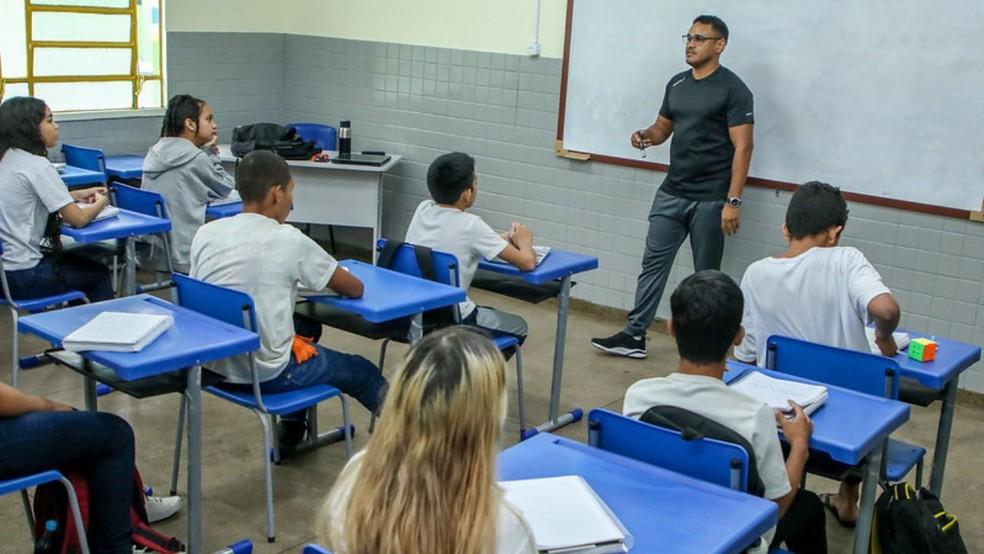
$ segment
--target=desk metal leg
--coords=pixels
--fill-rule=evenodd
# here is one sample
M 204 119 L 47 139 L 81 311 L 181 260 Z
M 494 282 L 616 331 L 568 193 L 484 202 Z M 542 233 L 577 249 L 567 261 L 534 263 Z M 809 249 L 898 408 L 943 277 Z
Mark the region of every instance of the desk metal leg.
M 566 340 L 566 331 L 570 297 L 571 277 L 567 276 L 563 279 L 560 293 L 558 297 L 558 313 L 557 320 L 549 410 L 549 420 L 533 429 L 521 430 L 521 438 L 526 439 L 540 432 L 550 432 L 580 420 L 583 414 L 582 410 L 576 408 L 569 412 L 563 414 L 559 414 Z
M 859 516 L 857 521 L 853 554 L 864 554 L 868 552 L 873 520 L 874 506 L 878 492 L 878 484 L 881 470 L 884 451 L 888 440 L 883 440 L 881 445 L 869 455 L 865 468 L 861 494 L 861 500 Z
M 202 409 L 201 402 L 201 365 L 197 364 L 188 370 L 186 394 L 188 399 L 187 406 L 188 438 L 188 524 L 187 545 L 189 554 L 199 554 L 202 550 L 201 499 L 201 469 L 202 465 L 201 434 Z
M 125 239 L 125 264 L 124 281 L 121 296 L 131 296 L 135 294 L 136 290 L 136 269 L 135 240 L 132 236 Z
M 946 385 L 941 409 L 929 488 L 934 495 L 941 497 L 945 469 L 948 452 L 948 448 L 955 408 L 959 376 L 957 375 Z

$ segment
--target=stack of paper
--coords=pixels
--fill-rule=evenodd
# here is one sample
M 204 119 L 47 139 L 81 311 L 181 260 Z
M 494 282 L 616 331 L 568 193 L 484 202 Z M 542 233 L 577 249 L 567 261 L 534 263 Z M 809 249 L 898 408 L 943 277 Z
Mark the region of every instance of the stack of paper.
M 102 312 L 67 336 L 62 341 L 63 349 L 74 351 L 95 350 L 117 352 L 137 352 L 143 349 L 173 325 L 173 316 L 166 314 L 148 314 L 117 312 Z
M 118 217 L 120 210 L 116 206 L 106 205 L 91 221 L 93 222 L 111 218 Z M 76 206 L 83 210 L 92 209 L 90 204 L 83 202 L 76 202 Z
M 910 344 L 910 336 L 904 332 L 894 332 L 893 337 L 899 351 L 904 350 Z M 881 354 L 881 350 L 876 343 L 875 329 L 870 327 L 865 327 L 865 330 L 871 352 L 875 354 Z
M 790 419 L 795 415 L 789 404 L 790 400 L 800 405 L 806 414 L 810 414 L 822 405 L 826 400 L 828 395 L 826 387 L 787 380 L 773 378 L 757 371 L 752 371 L 731 384 L 730 387 L 746 395 L 761 401 L 775 410 L 783 412 L 786 417 Z
M 212 200 L 209 204 L 213 206 L 218 206 L 241 202 L 241 198 L 237 190 L 233 189 L 230 193 L 226 198 L 220 199 Z
M 520 510 L 533 531 L 539 552 L 574 554 L 607 554 L 628 552 L 631 545 L 631 537 L 616 517 L 583 479 L 578 476 L 564 476 L 549 478 L 500 482 L 505 499 Z
M 532 246 L 536 257 L 535 265 L 539 266 L 551 251 L 551 247 L 547 246 Z M 509 263 L 501 258 L 497 257 L 492 261 L 499 263 Z

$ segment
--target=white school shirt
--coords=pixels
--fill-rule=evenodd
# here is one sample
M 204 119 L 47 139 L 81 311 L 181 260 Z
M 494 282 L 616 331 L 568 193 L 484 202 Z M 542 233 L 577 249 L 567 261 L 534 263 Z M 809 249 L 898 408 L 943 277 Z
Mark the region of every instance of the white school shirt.
M 509 244 L 479 216 L 453 208 L 440 206 L 432 200 L 424 200 L 417 207 L 406 234 L 405 242 L 426 247 L 455 255 L 458 259 L 460 287 L 467 291 L 475 275 L 480 259 L 494 260 Z M 477 306 L 468 298 L 458 306 L 462 318 L 468 317 Z
M 852 247 L 814 247 L 793 258 L 765 258 L 750 265 L 743 276 L 741 287 L 744 297 L 744 311 L 742 324 L 746 333 L 743 341 L 734 351 L 734 356 L 740 360 L 756 362 L 761 367 L 765 367 L 767 339 L 773 335 L 781 335 L 826 345 L 863 352 L 871 352 L 864 328 L 867 318 L 867 305 L 877 296 L 891 292 L 884 284 L 880 275 L 860 251 Z
M 627 391 L 624 399 L 623 414 L 638 420 L 652 406 L 673 406 L 691 411 L 727 427 L 741 435 L 752 447 L 760 479 L 765 487 L 764 498 L 774 500 L 787 494 L 792 490 L 789 482 L 778 434 L 774 412 L 766 404 L 732 389 L 719 379 L 707 376 L 673 373 L 665 377 L 645 379 L 634 383 Z M 776 528 L 772 528 L 764 535 L 758 546 L 748 552 L 767 552 Z
M 3 244 L 2 260 L 5 270 L 11 271 L 34 268 L 43 258 L 40 246 L 48 216 L 73 202 L 71 195 L 55 168 L 47 158 L 29 153 L 23 150 L 10 148 L 0 161 L 0 240 Z
M 502 497 L 496 524 L 496 535 L 495 554 L 537 554 L 535 539 L 532 530 L 519 509 Z M 353 456 L 341 473 L 336 484 L 337 489 L 329 496 L 331 520 L 331 537 L 344 537 L 344 527 L 347 509 L 365 450 L 362 450 Z M 337 554 L 345 554 L 345 544 L 333 545 Z
M 261 344 L 255 355 L 258 377 L 261 382 L 276 378 L 289 362 L 294 332 L 293 317 L 298 287 L 316 290 L 325 288 L 338 266 L 337 261 L 312 240 L 294 227 L 257 213 L 242 213 L 233 217 L 213 221 L 202 226 L 194 236 L 191 247 L 191 277 L 248 293 L 253 298 Z M 211 369 L 225 376 L 228 383 L 251 383 L 247 356 L 240 356 L 215 364 Z

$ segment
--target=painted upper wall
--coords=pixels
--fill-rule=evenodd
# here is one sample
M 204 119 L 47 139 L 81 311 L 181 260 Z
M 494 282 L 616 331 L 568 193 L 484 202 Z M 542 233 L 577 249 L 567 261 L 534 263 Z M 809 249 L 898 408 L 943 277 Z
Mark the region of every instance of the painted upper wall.
M 165 0 L 167 29 L 172 31 L 261 32 L 275 32 L 388 42 L 512 54 L 525 54 L 534 32 L 534 8 L 537 0 L 402 0 L 292 0 L 288 3 L 278 3 L 265 0 Z M 567 0 L 540 0 L 539 37 L 542 57 L 562 58 Z

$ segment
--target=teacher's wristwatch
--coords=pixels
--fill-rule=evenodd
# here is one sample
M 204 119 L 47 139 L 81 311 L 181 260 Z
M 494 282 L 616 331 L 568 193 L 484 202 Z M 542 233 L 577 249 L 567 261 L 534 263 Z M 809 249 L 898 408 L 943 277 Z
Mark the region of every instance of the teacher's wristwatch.
M 742 199 L 739 197 L 728 197 L 727 202 L 727 204 L 735 208 L 740 208 L 742 204 Z

